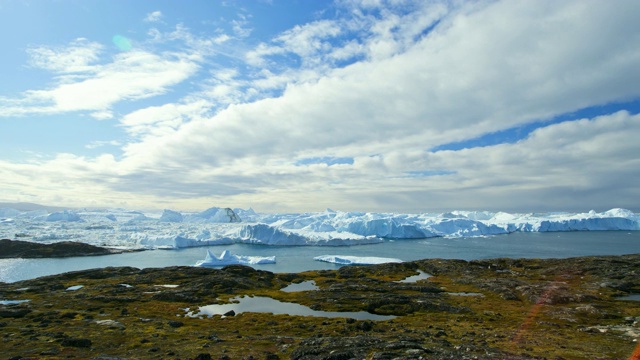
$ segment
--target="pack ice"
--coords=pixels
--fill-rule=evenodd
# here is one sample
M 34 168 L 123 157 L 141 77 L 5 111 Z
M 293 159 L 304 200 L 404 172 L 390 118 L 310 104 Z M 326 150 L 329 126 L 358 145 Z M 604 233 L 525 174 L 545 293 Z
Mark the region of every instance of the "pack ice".
M 213 207 L 197 213 L 182 212 L 168 209 L 160 213 L 148 213 L 123 209 L 76 210 L 48 213 L 44 211 L 23 212 L 13 209 L 0 209 L 0 238 L 17 239 L 40 242 L 52 242 L 66 240 L 80 241 L 96 245 L 126 248 L 179 248 L 240 243 L 287 246 L 315 245 L 320 246 L 340 246 L 378 243 L 388 239 L 413 239 L 433 237 L 462 237 L 485 236 L 522 232 L 640 230 L 638 214 L 624 209 L 613 209 L 603 212 L 569 213 L 565 212 L 517 214 L 502 212 L 474 211 L 456 211 L 445 213 L 400 214 L 392 213 L 342 212 L 329 209 L 323 212 L 291 214 L 272 214 L 258 213 L 251 209 L 236 209 Z

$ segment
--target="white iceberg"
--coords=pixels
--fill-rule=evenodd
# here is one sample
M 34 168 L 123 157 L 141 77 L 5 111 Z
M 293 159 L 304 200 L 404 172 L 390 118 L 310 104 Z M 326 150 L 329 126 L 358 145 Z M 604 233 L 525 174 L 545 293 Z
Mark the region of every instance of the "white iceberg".
M 187 222 L 226 223 L 236 223 L 241 222 L 240 218 L 232 209 L 228 208 L 223 208 L 213 207 L 198 213 L 185 216 L 184 221 Z
M 252 209 L 246 210 L 213 207 L 199 213 L 185 213 L 169 210 L 154 212 L 142 212 L 123 209 L 88 209 L 48 213 L 44 210 L 25 212 L 6 208 L 0 209 L 0 238 L 13 238 L 18 234 L 29 234 L 34 241 L 54 242 L 72 239 L 100 246 L 153 249 L 161 248 L 170 249 L 237 244 L 251 244 L 285 246 L 348 246 L 380 243 L 388 239 L 418 239 L 434 237 L 459 237 L 490 236 L 517 232 L 582 231 L 640 231 L 640 217 L 631 211 L 623 209 L 613 209 L 602 212 L 591 211 L 579 213 L 558 212 L 546 213 L 514 213 L 479 211 L 454 211 L 443 213 L 427 213 L 409 214 L 385 213 L 344 212 L 328 209 L 323 212 L 288 214 L 276 214 L 258 213 Z
M 50 222 L 82 222 L 84 221 L 77 213 L 69 211 L 63 211 L 61 212 L 55 212 L 51 214 L 48 215 L 45 219 L 45 221 Z
M 212 250 L 207 250 L 207 254 L 204 260 L 198 261 L 194 266 L 198 267 L 221 266 L 240 264 L 248 265 L 265 264 L 276 264 L 276 256 L 263 257 L 255 256 L 248 256 L 232 254 L 227 250 L 223 251 L 221 255 L 217 256 L 210 251 Z
M 375 257 L 362 257 L 354 256 L 332 255 L 323 255 L 314 257 L 314 260 L 338 264 L 343 265 L 371 265 L 387 263 L 400 263 L 404 261 L 395 258 Z
M 172 210 L 166 209 L 165 209 L 162 214 L 159 220 L 157 221 L 162 222 L 173 222 L 178 223 L 183 221 L 183 215 L 180 213 Z

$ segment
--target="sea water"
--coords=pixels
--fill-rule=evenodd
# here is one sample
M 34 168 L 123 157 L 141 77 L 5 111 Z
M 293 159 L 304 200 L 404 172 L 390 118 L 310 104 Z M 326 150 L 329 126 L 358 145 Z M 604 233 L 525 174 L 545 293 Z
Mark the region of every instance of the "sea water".
M 386 240 L 379 244 L 334 247 L 320 246 L 273 246 L 240 244 L 170 250 L 152 250 L 112 255 L 53 259 L 0 259 L 0 282 L 12 282 L 71 271 L 112 266 L 130 266 L 138 268 L 146 268 L 176 266 L 191 266 L 206 256 L 207 248 L 217 255 L 226 250 L 238 255 L 257 256 L 276 256 L 276 264 L 253 265 L 254 268 L 276 272 L 299 272 L 308 270 L 337 269 L 339 265 L 312 260 L 315 256 L 328 255 L 343 255 L 369 257 L 389 257 L 409 261 L 430 258 L 459 259 L 468 260 L 504 257 L 515 258 L 562 258 L 593 255 L 616 255 L 640 253 L 640 231 L 582 231 L 574 232 L 516 233 L 486 237 L 448 238 L 435 238 L 408 240 Z

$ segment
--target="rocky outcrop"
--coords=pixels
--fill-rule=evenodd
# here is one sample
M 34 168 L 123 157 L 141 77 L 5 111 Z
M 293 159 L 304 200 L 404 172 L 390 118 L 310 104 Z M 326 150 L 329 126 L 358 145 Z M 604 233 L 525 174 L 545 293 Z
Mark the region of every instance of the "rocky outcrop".
M 122 251 L 100 247 L 78 242 L 67 241 L 48 244 L 44 244 L 24 241 L 5 239 L 0 239 L 0 258 L 51 258 L 64 257 L 87 256 L 105 255 L 117 253 Z

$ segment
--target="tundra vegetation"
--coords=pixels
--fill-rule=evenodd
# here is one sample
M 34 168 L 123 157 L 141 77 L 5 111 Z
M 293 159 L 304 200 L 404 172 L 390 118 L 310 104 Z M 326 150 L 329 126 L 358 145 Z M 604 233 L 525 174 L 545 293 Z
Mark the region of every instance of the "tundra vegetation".
M 231 359 L 389 359 L 396 358 L 453 359 L 632 359 L 640 333 L 640 301 L 621 301 L 620 296 L 640 293 L 640 255 L 626 255 L 561 259 L 497 259 L 473 261 L 433 259 L 371 266 L 346 266 L 339 269 L 278 274 L 237 265 L 217 269 L 186 267 L 139 269 L 128 267 L 86 270 L 13 283 L 0 283 L 0 353 L 3 358 L 22 358 Z M 227 303 L 239 295 L 264 296 L 325 311 L 361 311 L 397 317 L 380 321 L 243 312 L 224 316 L 188 316 L 189 312 L 196 315 L 200 306 Z M 314 280 L 318 290 L 287 292 L 280 290 L 291 284 Z M 413 283 L 398 282 L 420 271 L 433 275 Z

